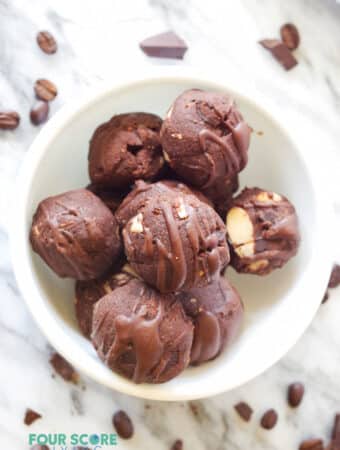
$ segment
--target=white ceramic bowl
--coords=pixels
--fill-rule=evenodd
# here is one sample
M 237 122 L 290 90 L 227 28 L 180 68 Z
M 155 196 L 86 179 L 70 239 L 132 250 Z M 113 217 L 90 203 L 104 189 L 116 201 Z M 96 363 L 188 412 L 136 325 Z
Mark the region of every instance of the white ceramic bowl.
M 172 69 L 164 68 L 149 76 L 96 89 L 85 101 L 67 105 L 54 116 L 42 130 L 30 149 L 19 177 L 11 239 L 13 263 L 19 287 L 35 319 L 53 346 L 78 369 L 99 382 L 113 389 L 139 397 L 162 400 L 184 400 L 210 396 L 239 386 L 262 372 L 284 355 L 298 339 L 311 321 L 320 303 L 329 276 L 331 261 L 327 244 L 329 211 L 324 201 L 322 184 L 314 178 L 306 158 L 279 122 L 255 102 L 228 86 L 180 72 L 178 68 Z M 133 111 L 147 111 L 163 116 L 176 96 L 184 90 L 193 87 L 228 92 L 234 96 L 245 118 L 255 131 L 263 131 L 263 136 L 253 133 L 249 155 L 249 164 L 240 177 L 241 186 L 260 186 L 286 195 L 295 204 L 300 220 L 302 242 L 298 255 L 283 268 L 266 277 L 238 275 L 232 269 L 228 270 L 230 278 L 241 294 L 244 301 L 246 313 L 243 329 L 234 345 L 215 360 L 196 368 L 190 368 L 170 382 L 160 385 L 136 385 L 112 372 L 102 364 L 91 345 L 78 330 L 73 309 L 74 281 L 59 279 L 31 250 L 28 239 L 32 215 L 39 201 L 48 196 L 88 184 L 87 162 L 88 142 L 95 128 L 114 114 Z

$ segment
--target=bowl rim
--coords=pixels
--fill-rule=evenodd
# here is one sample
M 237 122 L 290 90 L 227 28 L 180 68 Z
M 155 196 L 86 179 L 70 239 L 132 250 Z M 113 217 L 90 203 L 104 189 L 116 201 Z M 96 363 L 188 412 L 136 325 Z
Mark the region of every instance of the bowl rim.
M 14 272 L 20 291 L 30 311 L 41 330 L 53 347 L 80 371 L 96 381 L 110 388 L 136 397 L 153 400 L 180 401 L 209 397 L 235 388 L 244 384 L 262 373 L 283 357 L 302 335 L 312 320 L 319 306 L 317 302 L 301 320 L 301 328 L 287 340 L 278 353 L 276 359 L 268 361 L 265 365 L 242 377 L 231 385 L 217 385 L 205 382 L 201 392 L 177 392 L 173 389 L 166 390 L 167 383 L 159 385 L 136 385 L 114 373 L 109 382 L 79 358 L 77 358 L 78 344 L 73 341 L 71 337 L 60 333 L 62 322 L 57 317 L 52 321 L 43 296 L 34 278 L 27 248 L 26 210 L 32 182 L 36 171 L 50 144 L 63 129 L 77 116 L 81 114 L 104 97 L 126 88 L 156 82 L 171 82 L 190 81 L 194 83 L 208 85 L 213 89 L 224 90 L 250 104 L 271 122 L 275 124 L 292 144 L 309 176 L 314 194 L 315 209 L 317 213 L 315 228 L 323 238 L 318 237 L 317 247 L 313 253 L 313 260 L 309 263 L 314 265 L 317 276 L 313 281 L 313 294 L 321 299 L 326 288 L 332 266 L 331 241 L 329 230 L 332 215 L 330 202 L 324 192 L 322 181 L 302 151 L 300 146 L 278 119 L 281 115 L 269 101 L 253 90 L 242 88 L 242 93 L 233 83 L 229 83 L 217 76 L 209 74 L 197 76 L 194 69 L 163 66 L 144 71 L 143 75 L 128 75 L 109 83 L 102 83 L 89 90 L 82 100 L 73 100 L 61 108 L 42 129 L 34 140 L 26 154 L 18 175 L 16 184 L 17 202 L 13 208 L 10 226 L 10 237 L 11 255 Z

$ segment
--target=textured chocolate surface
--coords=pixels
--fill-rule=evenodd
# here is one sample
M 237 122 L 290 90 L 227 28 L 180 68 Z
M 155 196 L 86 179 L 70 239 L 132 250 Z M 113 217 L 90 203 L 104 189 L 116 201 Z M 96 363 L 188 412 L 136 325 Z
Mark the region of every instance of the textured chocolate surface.
M 61 277 L 69 277 L 81 280 L 91 279 L 99 277 L 109 269 L 120 254 L 121 244 L 118 226 L 116 220 L 110 211 L 101 200 L 89 191 L 84 189 L 80 189 L 47 198 L 40 203 L 34 215 L 30 235 L 30 240 L 34 251 L 40 255 L 53 271 Z
M 164 165 L 159 133 L 162 121 L 158 116 L 146 113 L 129 113 L 115 116 L 109 121 L 99 126 L 93 135 L 90 143 L 89 158 L 89 173 L 92 183 L 111 189 L 127 187 L 138 179 L 151 180 L 155 178 Z
M 141 181 L 123 202 L 117 213 L 118 222 L 124 226 L 123 235 L 126 256 L 132 267 L 146 282 L 154 286 L 161 292 L 171 292 L 207 285 L 229 263 L 229 252 L 225 236 L 225 227 L 223 222 L 215 211 L 207 204 L 201 201 L 184 185 L 180 184 L 175 187 L 163 182 L 148 185 Z
M 161 138 L 165 159 L 183 180 L 204 190 L 212 189 L 215 184 L 225 179 L 231 179 L 244 168 L 247 163 L 250 137 L 250 129 L 236 107 L 232 98 L 226 95 L 193 89 L 185 92 L 178 97 L 170 109 L 163 123 L 161 131 Z
M 118 267 L 116 266 L 107 274 L 95 280 L 79 281 L 76 282 L 75 291 L 75 311 L 79 327 L 84 335 L 89 338 L 92 330 L 92 325 L 93 309 L 96 302 L 106 295 L 112 292 L 116 288 L 125 285 L 133 276 L 123 267 Z
M 124 286 L 117 288 L 110 294 L 104 297 L 94 306 L 92 341 L 101 359 L 113 370 L 137 383 L 161 383 L 172 379 L 188 366 L 193 337 L 193 326 L 191 321 L 185 314 L 181 304 L 174 294 L 160 294 L 140 280 L 133 279 Z
M 235 198 L 227 215 L 227 226 L 228 238 L 231 249 L 231 265 L 239 272 L 266 275 L 276 268 L 280 268 L 292 257 L 296 254 L 300 242 L 300 238 L 297 215 L 292 204 L 283 196 L 257 188 L 246 188 Z
M 243 306 L 239 295 L 235 289 L 224 277 L 220 277 L 219 279 L 202 288 L 194 288 L 182 294 L 181 300 L 185 311 L 193 320 L 194 324 L 194 340 L 191 355 L 191 364 L 197 365 L 214 358 L 227 346 L 233 341 L 239 330 L 242 322 L 243 314 Z

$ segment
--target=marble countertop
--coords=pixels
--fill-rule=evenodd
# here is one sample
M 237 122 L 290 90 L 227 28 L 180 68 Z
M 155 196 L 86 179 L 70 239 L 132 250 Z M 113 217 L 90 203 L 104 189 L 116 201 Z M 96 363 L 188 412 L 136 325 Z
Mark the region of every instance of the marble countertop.
M 330 301 L 321 307 L 309 329 L 291 351 L 277 364 L 261 376 L 235 391 L 193 403 L 167 403 L 147 402 L 112 392 L 84 377 L 85 390 L 53 377 L 48 358 L 51 349 L 33 321 L 18 291 L 11 267 L 7 234 L 10 220 L 9 209 L 16 202 L 12 195 L 15 177 L 27 150 L 39 129 L 30 124 L 28 114 L 33 98 L 32 85 L 37 78 L 45 77 L 55 81 L 60 93 L 51 106 L 51 115 L 71 98 L 77 97 L 100 80 L 114 80 L 117 70 L 137 71 L 146 66 L 164 64 L 162 60 L 149 59 L 138 49 L 138 42 L 147 36 L 170 29 L 177 31 L 190 45 L 185 60 L 171 64 L 208 67 L 245 86 L 250 85 L 281 108 L 286 120 L 286 125 L 303 138 L 307 132 L 316 144 L 310 149 L 306 140 L 305 150 L 312 158 L 322 155 L 324 165 L 329 165 L 331 174 L 327 180 L 334 195 L 336 223 L 340 224 L 339 146 L 340 136 L 340 6 L 330 0 L 208 0 L 101 0 L 96 2 L 84 0 L 0 0 L 0 109 L 16 109 L 22 116 L 22 123 L 15 132 L 0 132 L 0 290 L 1 304 L 0 327 L 0 440 L 2 447 L 14 450 L 28 448 L 28 433 L 112 432 L 111 415 L 117 408 L 125 409 L 134 421 L 136 433 L 130 442 L 119 441 L 118 448 L 167 449 L 176 438 L 183 439 L 185 449 L 233 450 L 296 449 L 302 439 L 312 436 L 328 438 L 335 411 L 340 411 L 340 330 L 339 326 L 340 302 L 340 289 L 332 291 Z M 302 44 L 296 54 L 300 65 L 287 73 L 256 43 L 260 38 L 277 36 L 280 24 L 293 21 L 301 30 Z M 285 401 L 287 384 L 297 380 L 306 384 L 306 397 L 297 412 L 288 408 Z M 49 57 L 40 51 L 35 42 L 36 32 L 42 29 L 50 30 L 58 40 L 59 52 Z M 259 419 L 265 410 L 272 407 L 279 411 L 279 423 L 271 432 L 259 428 Z M 246 400 L 255 410 L 251 423 L 242 423 L 232 406 L 240 400 Z M 22 423 L 27 406 L 42 413 L 44 417 L 29 428 Z M 335 259 L 340 260 L 340 247 L 335 240 Z

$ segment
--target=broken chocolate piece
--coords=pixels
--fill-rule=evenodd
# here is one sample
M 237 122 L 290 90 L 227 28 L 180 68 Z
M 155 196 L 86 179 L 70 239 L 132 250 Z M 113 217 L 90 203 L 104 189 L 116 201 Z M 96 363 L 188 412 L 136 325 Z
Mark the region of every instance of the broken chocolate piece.
M 179 439 L 178 439 L 172 444 L 171 449 L 172 450 L 183 450 L 183 441 Z
M 283 42 L 288 48 L 288 49 L 293 50 L 297 49 L 300 43 L 300 36 L 298 30 L 296 26 L 290 23 L 287 23 L 282 26 L 280 30 L 281 38 Z
M 74 367 L 63 358 L 60 354 L 56 353 L 55 353 L 51 356 L 50 361 L 50 363 L 58 374 L 66 381 L 73 382 L 71 383 L 77 384 L 79 380 L 79 374 L 75 371 Z
M 328 286 L 329 288 L 333 288 L 337 287 L 340 283 L 340 265 L 336 264 L 334 264 L 331 274 Z
M 323 442 L 321 439 L 311 438 L 313 439 L 309 439 L 302 441 L 299 447 L 299 450 L 322 450 L 324 449 Z
M 171 31 L 159 34 L 146 39 L 140 43 L 140 47 L 143 51 L 143 52 L 149 56 L 154 57 L 182 59 L 184 55 L 188 48 L 186 44 L 178 35 Z
M 29 408 L 25 411 L 24 424 L 29 426 L 30 425 L 34 422 L 42 417 L 42 415 L 33 410 Z
M 253 412 L 252 408 L 246 403 L 244 402 L 240 402 L 234 406 L 235 409 L 241 418 L 247 422 L 250 420 Z
M 297 60 L 292 54 L 288 47 L 284 43 L 279 40 L 275 39 L 265 39 L 258 42 L 266 49 L 269 50 L 276 60 L 287 70 L 291 69 L 298 64 Z

